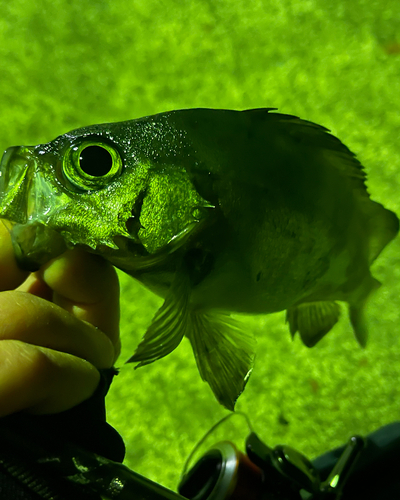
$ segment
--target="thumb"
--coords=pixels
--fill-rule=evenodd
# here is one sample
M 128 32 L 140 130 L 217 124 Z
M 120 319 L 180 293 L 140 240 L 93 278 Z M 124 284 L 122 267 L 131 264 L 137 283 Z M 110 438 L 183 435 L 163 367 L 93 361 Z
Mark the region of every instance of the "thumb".
M 30 272 L 23 271 L 18 268 L 14 253 L 10 234 L 10 230 L 13 224 L 0 218 L 0 291 L 15 289 L 17 287 L 26 279 Z

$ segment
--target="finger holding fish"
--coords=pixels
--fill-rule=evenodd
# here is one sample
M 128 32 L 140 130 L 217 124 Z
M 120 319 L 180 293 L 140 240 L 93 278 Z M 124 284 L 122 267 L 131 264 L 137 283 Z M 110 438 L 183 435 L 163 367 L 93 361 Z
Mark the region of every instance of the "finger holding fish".
M 28 277 L 29 272 L 21 270 L 18 266 L 14 253 L 10 233 L 12 225 L 9 221 L 0 219 L 0 291 L 13 289 L 20 285 Z
M 119 318 L 118 297 L 118 282 L 110 265 L 104 265 L 92 256 L 63 255 L 61 265 L 56 261 L 49 263 L 45 270 L 32 274 L 21 284 L 27 273 L 20 271 L 15 262 L 9 231 L 0 229 L 0 264 L 5 272 L 0 275 L 0 288 L 5 289 L 19 285 L 18 290 L 8 290 L 0 293 L 0 357 L 2 361 L 0 371 L 0 414 L 4 415 L 17 411 L 24 410 L 36 413 L 48 413 L 62 411 L 81 402 L 92 394 L 96 388 L 100 377 L 98 369 L 111 367 L 117 358 L 119 350 L 118 322 Z M 99 279 L 103 284 L 103 290 L 99 289 Z M 82 291 L 82 279 L 87 281 Z M 98 328 L 103 326 L 107 333 Z M 105 297 L 107 290 L 109 303 Z

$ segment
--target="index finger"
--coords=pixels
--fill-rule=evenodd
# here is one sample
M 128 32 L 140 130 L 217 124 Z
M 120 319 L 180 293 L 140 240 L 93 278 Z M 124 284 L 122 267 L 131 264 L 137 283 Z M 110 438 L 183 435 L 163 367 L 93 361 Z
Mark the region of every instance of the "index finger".
M 113 344 L 117 357 L 120 349 L 119 328 L 119 283 L 116 271 L 111 264 L 100 257 L 75 248 L 66 252 L 46 265 L 37 273 L 41 279 L 53 292 L 53 302 L 72 314 L 77 318 L 98 327 L 106 334 Z
M 0 291 L 15 289 L 17 287 L 26 279 L 30 272 L 20 270 L 15 259 L 10 233 L 12 225 L 10 222 L 0 218 Z

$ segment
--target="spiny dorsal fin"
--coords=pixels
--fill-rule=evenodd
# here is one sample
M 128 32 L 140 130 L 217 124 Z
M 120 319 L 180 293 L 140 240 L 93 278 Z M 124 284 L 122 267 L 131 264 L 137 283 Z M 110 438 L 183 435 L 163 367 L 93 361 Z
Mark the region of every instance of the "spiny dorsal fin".
M 363 198 L 369 199 L 369 195 L 365 184 L 366 178 L 366 174 L 362 165 L 353 152 L 327 129 L 314 123 L 299 119 L 287 123 L 290 136 L 312 148 L 315 152 L 320 151 L 320 160 L 321 164 L 329 164 L 343 176 L 351 180 L 353 188 L 357 190 Z
M 289 322 L 290 332 L 293 338 L 297 330 L 303 342 L 307 347 L 312 347 L 324 337 L 338 321 L 340 314 L 340 306 L 335 302 L 321 301 L 319 302 L 305 303 L 288 309 L 286 315 L 286 322 Z
M 197 365 L 202 379 L 209 384 L 217 400 L 228 409 L 233 411 L 237 399 L 243 391 L 251 373 L 254 361 L 256 342 L 252 334 L 245 332 L 241 327 L 240 323 L 231 318 L 228 314 L 218 313 L 202 313 L 196 312 L 191 314 L 190 326 L 186 334 L 190 341 L 193 349 Z
M 353 152 L 336 137 L 332 134 L 328 128 L 307 120 L 301 119 L 297 116 L 279 113 L 269 113 L 277 108 L 266 108 L 264 109 L 253 109 L 242 111 L 252 117 L 254 121 L 258 122 L 261 116 L 263 120 L 273 122 L 277 134 L 284 136 L 289 136 L 295 140 L 297 144 L 302 144 L 311 148 L 315 151 L 319 150 L 323 152 L 325 157 L 331 161 L 333 166 L 344 175 L 356 179 L 357 184 L 366 191 L 365 184 L 366 175 L 363 167 Z

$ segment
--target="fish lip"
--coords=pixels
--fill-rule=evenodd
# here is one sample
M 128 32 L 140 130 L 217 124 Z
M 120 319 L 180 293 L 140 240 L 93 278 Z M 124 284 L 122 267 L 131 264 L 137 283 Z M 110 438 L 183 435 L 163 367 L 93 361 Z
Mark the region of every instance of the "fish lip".
M 17 223 L 25 223 L 27 219 L 29 193 L 33 176 L 36 169 L 36 160 L 33 153 L 34 148 L 22 146 L 15 146 L 7 149 L 4 153 L 0 163 L 0 217 L 10 220 Z
M 50 202 L 45 189 L 46 181 L 38 170 L 37 147 L 15 146 L 7 149 L 4 153 L 0 163 L 0 217 L 11 221 L 11 239 L 18 266 L 23 270 L 36 271 L 44 264 L 64 252 L 67 248 L 64 238 L 56 231 L 45 224 L 46 211 L 42 209 L 46 203 Z M 52 197 L 51 202 L 55 203 Z

